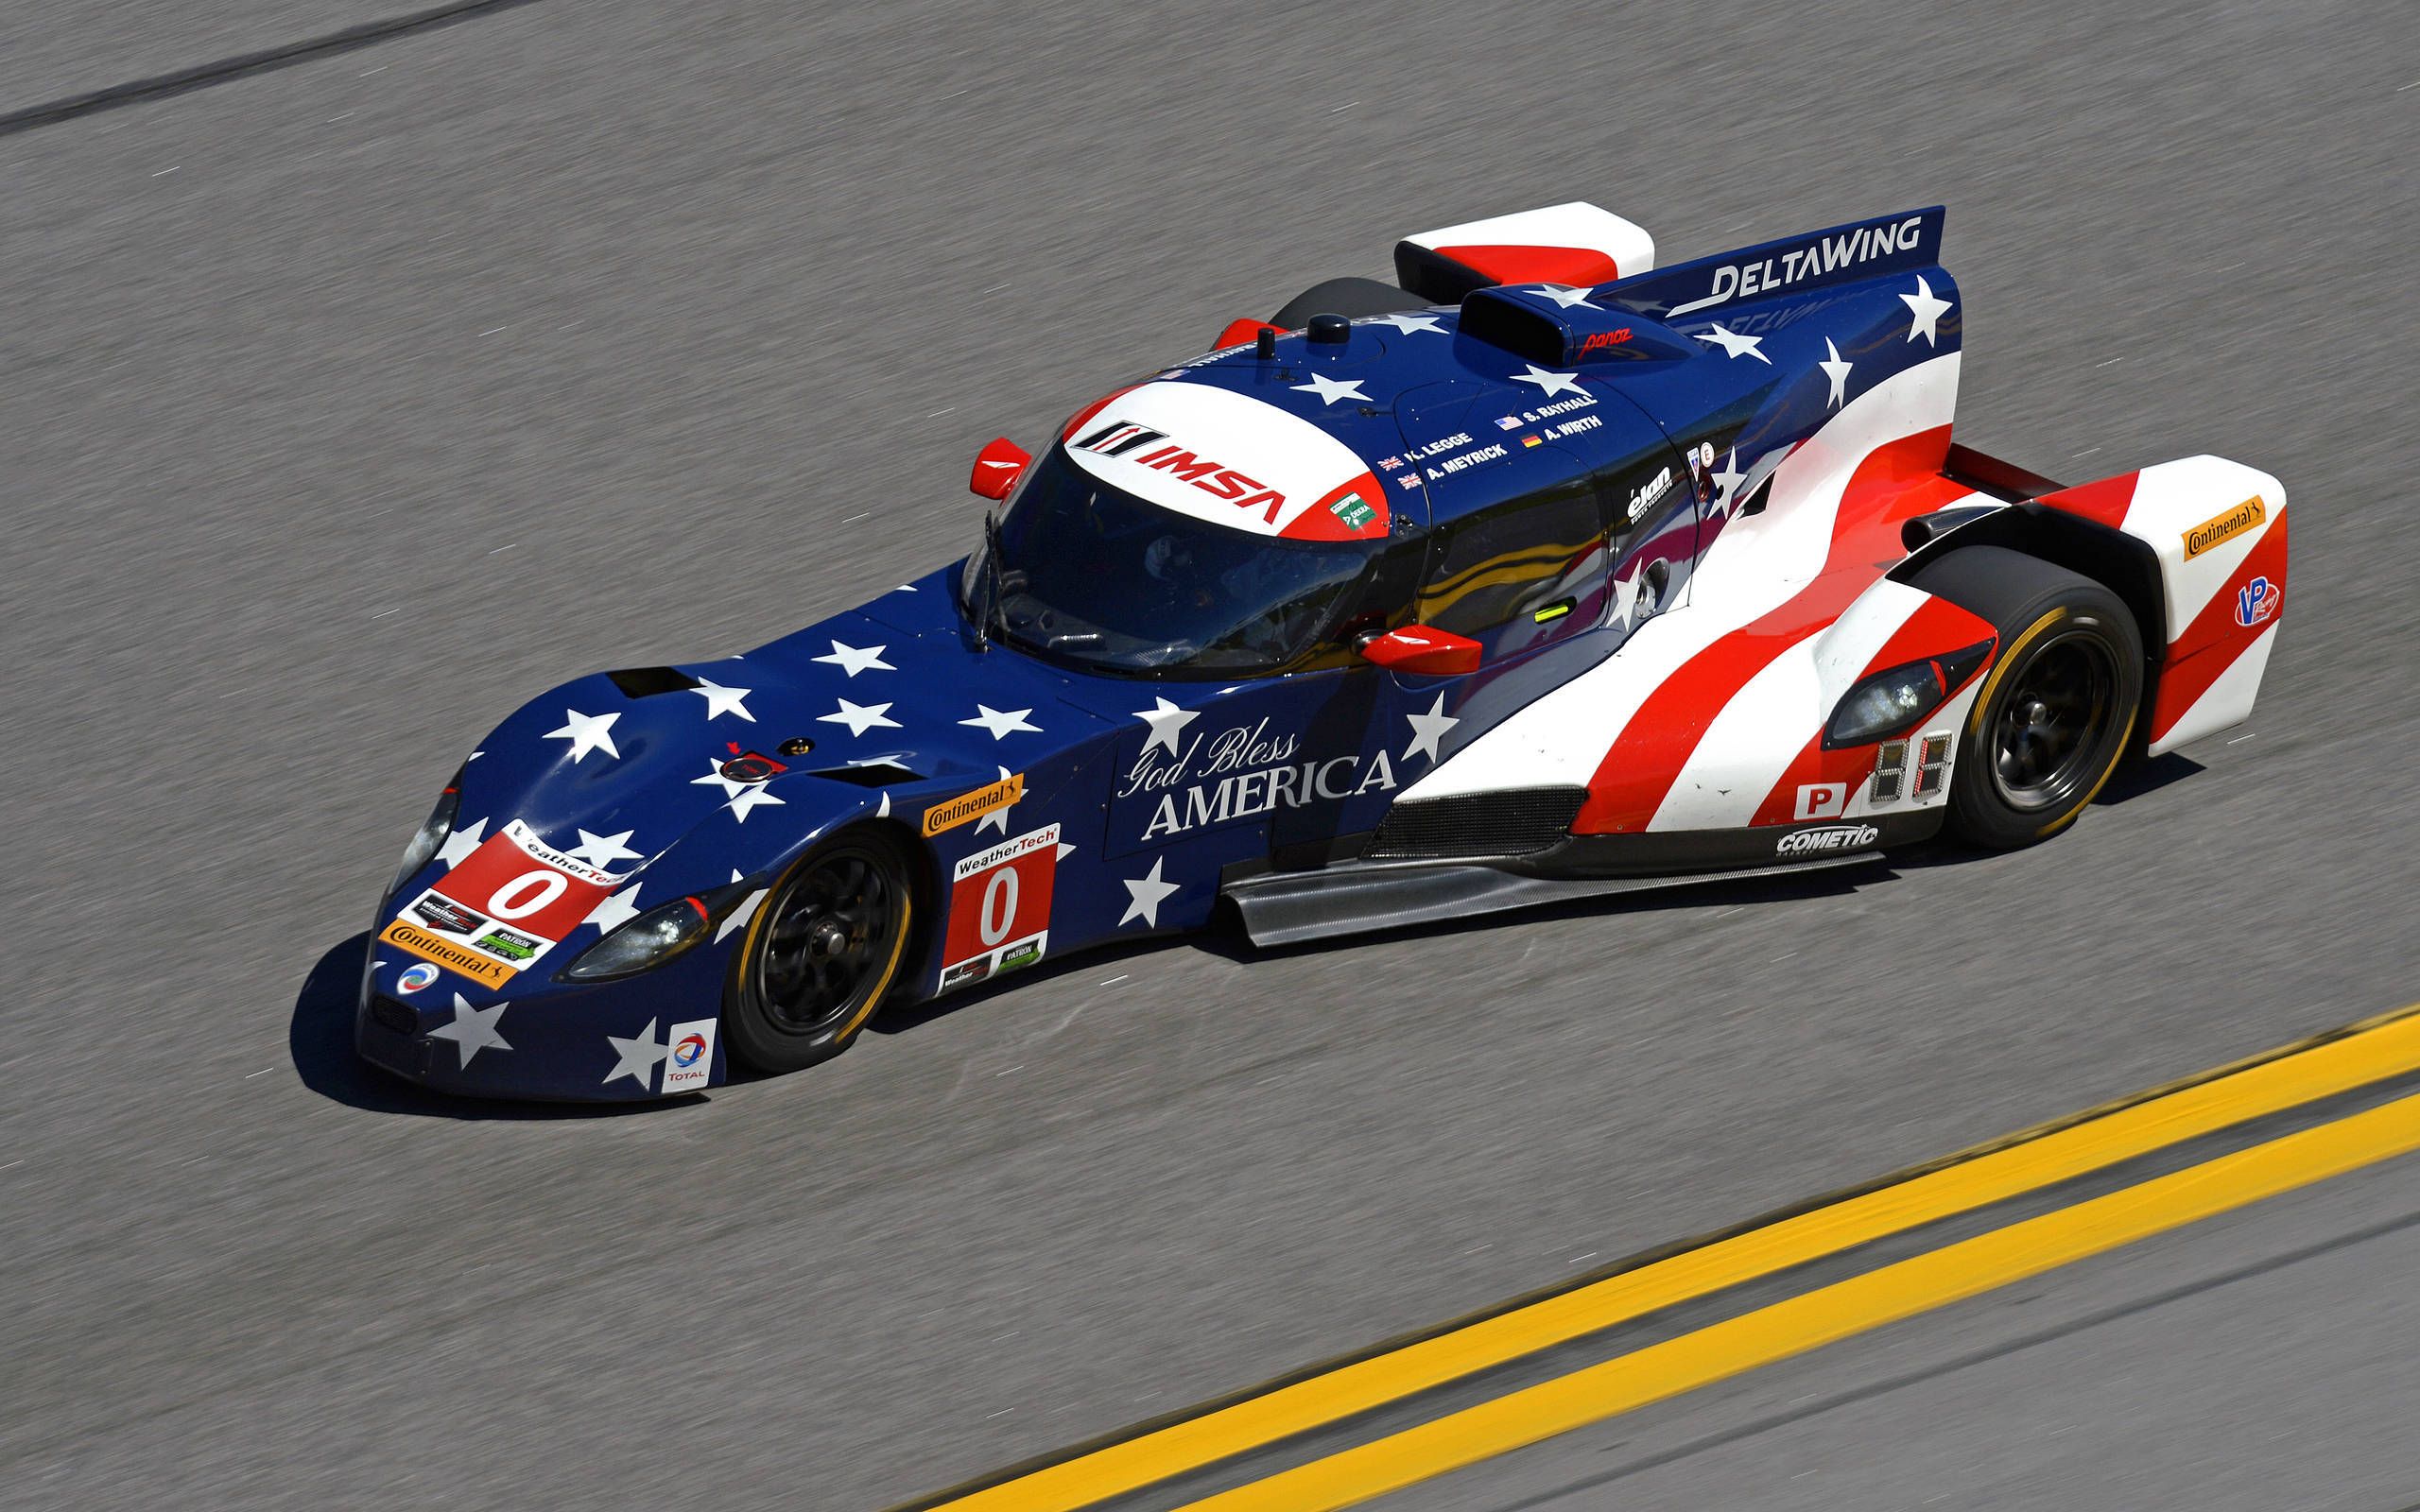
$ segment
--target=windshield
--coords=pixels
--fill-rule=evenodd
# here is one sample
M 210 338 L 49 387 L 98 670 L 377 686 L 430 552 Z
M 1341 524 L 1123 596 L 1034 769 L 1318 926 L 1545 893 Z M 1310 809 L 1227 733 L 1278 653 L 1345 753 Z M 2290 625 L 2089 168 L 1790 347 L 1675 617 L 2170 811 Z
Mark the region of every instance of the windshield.
M 1054 449 L 1023 480 L 997 529 L 997 597 L 986 631 L 1023 649 L 1100 670 L 1161 676 L 1215 676 L 1269 671 L 1288 666 L 1320 646 L 1342 597 L 1387 545 L 1387 541 L 1299 542 L 1247 533 L 1154 507 L 1090 476 Z M 968 561 L 962 587 L 971 615 L 987 598 L 985 552 Z

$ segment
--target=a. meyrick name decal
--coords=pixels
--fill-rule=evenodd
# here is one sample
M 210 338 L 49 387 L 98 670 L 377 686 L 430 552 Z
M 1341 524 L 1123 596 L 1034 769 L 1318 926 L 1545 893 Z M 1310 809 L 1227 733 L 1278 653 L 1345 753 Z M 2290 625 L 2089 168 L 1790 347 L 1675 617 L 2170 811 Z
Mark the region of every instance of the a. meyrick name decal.
M 959 861 L 955 867 L 939 987 L 949 990 L 1040 961 L 1046 952 L 1061 828 L 1057 822 L 997 844 Z
M 1288 808 L 1301 808 L 1398 786 L 1391 758 L 1382 747 L 1364 758 L 1350 754 L 1298 761 L 1300 735 L 1289 732 L 1270 733 L 1266 716 L 1254 724 L 1195 736 L 1173 751 L 1149 741 L 1121 779 L 1116 799 L 1122 804 L 1138 797 L 1150 801 L 1151 813 L 1139 836 L 1145 841 L 1206 829 Z
M 501 987 L 565 938 L 625 880 L 548 848 L 527 825 L 516 819 L 482 842 L 477 849 L 404 907 L 378 938 L 490 987 Z
M 1120 394 L 1067 435 L 1066 455 L 1088 474 L 1157 506 L 1213 524 L 1259 535 L 1299 540 L 1382 539 L 1389 529 L 1389 510 L 1375 476 L 1356 453 L 1310 421 L 1243 394 L 1191 382 L 1152 382 Z

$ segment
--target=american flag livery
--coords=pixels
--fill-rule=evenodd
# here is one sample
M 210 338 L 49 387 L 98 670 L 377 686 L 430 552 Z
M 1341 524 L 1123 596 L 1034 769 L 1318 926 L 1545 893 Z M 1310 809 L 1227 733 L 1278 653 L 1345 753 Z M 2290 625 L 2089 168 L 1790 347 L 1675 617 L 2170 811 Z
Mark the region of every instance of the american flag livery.
M 1288 941 L 1723 874 L 1839 863 L 1948 830 L 1996 846 L 2031 843 L 2070 823 L 2131 750 L 2169 751 L 2248 715 L 2287 609 L 2288 498 L 2274 476 L 2202 455 L 2066 488 L 1957 444 L 1963 296 L 1940 261 L 1942 210 L 1904 211 L 1658 268 L 1652 237 L 1627 219 L 1575 202 L 1413 234 L 1396 247 L 1397 281 L 1339 280 L 1078 409 L 1034 456 L 1004 438 L 983 448 L 972 485 L 1001 510 L 968 537 L 972 555 L 742 655 L 579 678 L 525 705 L 470 752 L 386 892 L 355 1020 L 362 1056 L 420 1085 L 467 1094 L 614 1100 L 677 1096 L 839 1053 L 881 1006 L 989 987 L 1039 961 L 1124 937 L 1198 928 L 1230 903 L 1256 941 Z

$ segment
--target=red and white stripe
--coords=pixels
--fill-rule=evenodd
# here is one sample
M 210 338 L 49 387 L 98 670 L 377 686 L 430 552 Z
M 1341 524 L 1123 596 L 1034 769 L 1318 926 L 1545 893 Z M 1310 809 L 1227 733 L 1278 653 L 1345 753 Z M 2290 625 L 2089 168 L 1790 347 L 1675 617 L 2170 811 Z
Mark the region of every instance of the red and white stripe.
M 1644 228 L 1590 203 L 1570 202 L 1420 233 L 1403 239 L 1456 263 L 1495 284 L 1540 282 L 1574 286 L 1593 286 L 1652 269 L 1654 240 Z
M 2165 650 L 2147 735 L 2154 756 L 2239 723 L 2250 713 L 2285 605 L 2260 624 L 2247 627 L 2238 621 L 2236 595 L 2255 578 L 2264 576 L 2283 594 L 2288 570 L 2287 498 L 2282 486 L 2273 474 L 2219 457 L 2200 455 L 2048 495 L 2039 502 L 2120 529 L 2150 545 L 2157 557 L 2166 601 Z M 2188 534 L 2256 498 L 2266 515 L 2262 523 L 2188 557 Z
M 1960 356 L 1950 352 L 1896 374 L 1852 401 L 1776 468 L 1764 511 L 1729 520 L 1698 565 L 1683 601 L 1642 626 L 1616 654 L 1491 729 L 1405 792 L 1407 800 L 1538 785 L 1586 785 L 1591 793 L 1575 828 L 1585 833 L 1753 823 L 1795 769 L 1829 710 L 1824 692 L 1853 662 L 1862 670 L 1922 606 L 1893 590 L 1853 617 L 1849 611 L 1903 555 L 1898 530 L 1906 519 L 1972 496 L 1940 476 L 1954 412 Z

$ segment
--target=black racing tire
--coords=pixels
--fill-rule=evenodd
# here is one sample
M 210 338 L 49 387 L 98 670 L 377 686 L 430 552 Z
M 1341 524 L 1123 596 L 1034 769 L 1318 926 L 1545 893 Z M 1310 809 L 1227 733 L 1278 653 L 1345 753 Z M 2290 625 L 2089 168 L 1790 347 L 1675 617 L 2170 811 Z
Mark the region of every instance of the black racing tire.
M 1341 277 L 1321 282 L 1285 304 L 1268 322 L 1288 331 L 1304 329 L 1314 315 L 1332 314 L 1353 318 L 1429 309 L 1429 301 L 1394 284 L 1362 277 Z
M 899 978 L 913 931 L 915 894 L 904 848 L 877 828 L 843 831 L 812 848 L 783 874 L 752 917 L 733 964 L 723 1018 L 733 1057 L 762 1073 L 792 1072 L 833 1058 L 848 1048 Z
M 1991 849 L 2016 849 L 2047 839 L 2069 826 L 2097 796 L 2128 751 L 2142 697 L 2146 667 L 2140 629 L 2123 601 L 2100 583 L 2020 552 L 1991 545 L 1952 550 L 1912 573 L 1911 583 L 1994 624 L 2000 649 L 1973 703 L 1949 790 L 1945 829 L 1954 837 Z

